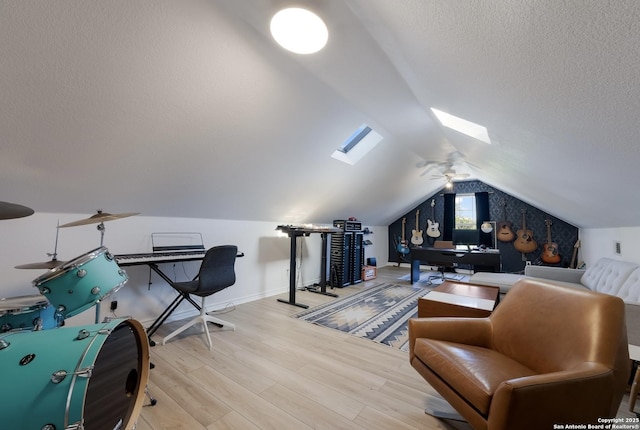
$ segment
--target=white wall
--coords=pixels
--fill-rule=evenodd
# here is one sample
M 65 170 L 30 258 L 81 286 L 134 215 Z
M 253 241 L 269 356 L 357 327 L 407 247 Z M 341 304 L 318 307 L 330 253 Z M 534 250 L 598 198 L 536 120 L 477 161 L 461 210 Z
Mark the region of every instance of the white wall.
M 626 227 L 622 228 L 606 228 L 584 229 L 580 229 L 580 241 L 581 245 L 579 253 L 579 260 L 584 261 L 587 265 L 595 263 L 599 258 L 604 257 L 634 262 L 640 264 L 640 227 Z M 616 241 L 620 243 L 621 254 L 615 254 L 615 245 Z
M 151 232 L 200 232 L 203 236 L 205 247 L 224 244 L 235 244 L 246 255 L 236 261 L 236 285 L 210 297 L 208 309 L 216 309 L 286 292 L 289 285 L 290 239 L 275 229 L 278 223 L 269 222 L 149 217 L 138 215 L 105 223 L 104 245 L 114 254 L 149 252 L 151 248 Z M 46 273 L 43 269 L 17 269 L 13 266 L 51 260 L 47 254 L 54 251 L 57 225 L 88 218 L 87 214 L 59 214 L 37 213 L 29 217 L 0 221 L 0 268 L 2 276 L 0 283 L 0 298 L 40 294 L 31 281 Z M 109 313 L 109 301 L 118 300 L 117 316 L 131 316 L 146 325 L 153 321 L 176 296 L 176 292 L 146 266 L 125 267 L 129 279 L 124 287 L 107 298 L 100 308 L 100 320 Z M 58 246 L 58 260 L 67 261 L 83 255 L 100 246 L 100 234 L 95 224 L 59 229 Z M 297 286 L 308 285 L 318 281 L 320 276 L 321 242 L 319 233 L 298 239 Z M 376 257 L 380 266 L 387 263 L 387 227 L 369 227 L 375 234 L 367 237 L 375 244 L 366 248 L 366 257 Z M 199 261 L 162 266 L 163 271 L 175 280 L 188 280 L 197 274 Z M 91 324 L 95 319 L 95 307 L 67 320 L 66 325 Z M 189 303 L 183 303 L 171 319 L 182 318 L 196 313 Z

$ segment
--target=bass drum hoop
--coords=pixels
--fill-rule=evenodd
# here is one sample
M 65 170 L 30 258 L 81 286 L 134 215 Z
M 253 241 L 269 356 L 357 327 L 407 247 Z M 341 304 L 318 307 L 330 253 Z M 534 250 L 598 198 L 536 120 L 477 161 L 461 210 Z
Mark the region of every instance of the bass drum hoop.
M 144 395 L 148 381 L 150 368 L 150 357 L 149 344 L 146 332 L 141 323 L 133 319 L 126 319 L 122 320 L 114 320 L 110 323 L 117 322 L 119 323 L 110 329 L 103 328 L 99 330 L 108 330 L 108 337 L 99 345 L 99 351 L 95 359 L 91 362 L 93 367 L 101 358 L 101 354 L 106 351 L 103 347 L 108 338 L 115 330 L 120 329 L 122 325 L 129 325 L 133 330 L 134 334 L 137 333 L 136 342 L 138 345 L 138 367 L 140 370 L 138 377 L 139 382 L 135 389 L 130 395 L 135 398 L 134 402 L 129 404 L 129 409 L 124 417 L 126 425 L 122 430 L 134 430 L 144 401 Z M 82 354 L 78 361 L 77 370 L 74 374 L 71 382 L 67 400 L 64 422 L 65 429 L 76 429 L 74 425 L 69 426 L 69 416 L 74 388 L 78 379 L 84 377 L 78 370 L 86 367 L 84 362 L 99 336 L 94 336 L 89 345 Z M 82 406 L 82 422 L 78 428 L 80 430 L 84 429 L 85 413 L 85 408 L 87 405 L 87 397 L 93 392 L 90 378 L 89 383 L 83 393 Z

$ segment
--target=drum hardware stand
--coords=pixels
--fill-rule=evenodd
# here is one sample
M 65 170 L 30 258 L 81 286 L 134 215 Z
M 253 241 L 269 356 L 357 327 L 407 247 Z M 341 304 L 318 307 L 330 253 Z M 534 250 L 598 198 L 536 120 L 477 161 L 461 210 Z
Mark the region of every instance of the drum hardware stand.
M 138 215 L 138 213 L 130 213 L 112 214 L 104 212 L 98 208 L 97 213 L 88 218 L 64 224 L 59 227 L 70 227 L 91 224 L 99 223 L 97 229 L 101 234 L 100 246 L 103 247 L 105 229 L 104 222 L 123 218 L 135 215 Z
M 104 240 L 105 227 L 103 222 L 102 222 L 98 224 L 97 229 L 100 233 L 100 245 L 102 248 Z
M 150 406 L 154 406 L 157 404 L 157 400 L 152 396 L 147 386 L 146 388 L 145 386 L 145 395 L 149 398 L 150 402 Z
M 32 263 L 15 266 L 15 268 L 20 269 L 52 269 L 56 267 L 65 263 L 64 261 L 57 261 L 57 251 L 59 232 L 60 225 L 58 219 L 56 230 L 56 235 L 55 240 L 54 249 L 53 253 L 46 253 L 47 257 L 48 256 L 53 258 L 49 261 L 37 263 Z
M 99 301 L 98 301 L 95 306 L 96 307 L 95 316 L 95 322 L 97 325 L 100 321 L 99 322 L 100 314 L 100 307 L 101 302 Z

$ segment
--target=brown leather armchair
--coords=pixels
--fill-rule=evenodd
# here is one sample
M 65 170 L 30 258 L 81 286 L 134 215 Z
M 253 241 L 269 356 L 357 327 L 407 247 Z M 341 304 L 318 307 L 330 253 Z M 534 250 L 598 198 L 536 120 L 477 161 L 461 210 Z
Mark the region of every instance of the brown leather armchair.
M 514 286 L 488 318 L 417 318 L 409 321 L 410 363 L 426 380 L 474 429 L 503 430 L 553 429 L 553 424 L 596 424 L 599 418 L 615 417 L 628 382 L 630 370 L 623 301 L 617 297 L 583 290 L 572 289 L 530 279 L 523 279 Z

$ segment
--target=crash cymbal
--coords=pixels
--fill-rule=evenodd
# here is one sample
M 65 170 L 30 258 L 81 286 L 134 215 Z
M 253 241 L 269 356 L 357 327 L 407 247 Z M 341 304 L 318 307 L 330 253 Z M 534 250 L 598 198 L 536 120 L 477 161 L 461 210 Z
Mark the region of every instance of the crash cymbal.
M 130 212 L 128 213 L 112 214 L 104 212 L 98 210 L 97 213 L 88 218 L 64 224 L 59 226 L 60 228 L 77 226 L 105 222 L 109 221 L 123 218 L 131 216 L 138 215 L 139 213 Z
M 0 201 L 0 219 L 11 219 L 24 217 L 32 215 L 34 212 L 34 210 L 25 206 L 20 205 L 12 203 Z
M 56 259 L 53 259 L 45 262 L 41 262 L 31 263 L 15 266 L 15 268 L 20 269 L 51 269 L 57 267 L 66 263 L 65 261 L 61 261 Z

